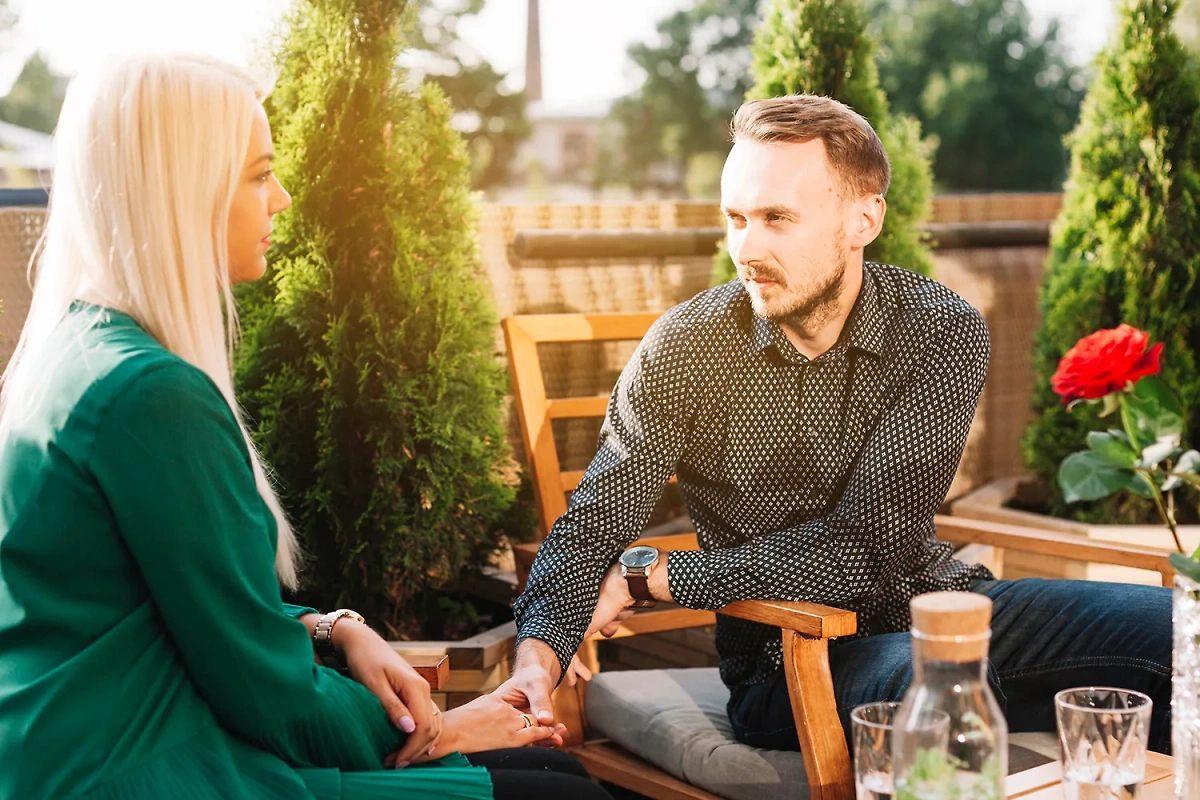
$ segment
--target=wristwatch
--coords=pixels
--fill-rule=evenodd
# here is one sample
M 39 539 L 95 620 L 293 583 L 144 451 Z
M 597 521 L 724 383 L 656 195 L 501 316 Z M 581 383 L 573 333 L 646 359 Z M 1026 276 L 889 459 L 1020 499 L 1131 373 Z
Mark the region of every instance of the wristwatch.
M 659 550 L 650 546 L 640 545 L 624 551 L 619 559 L 622 575 L 626 578 L 631 595 L 634 599 L 633 608 L 652 608 L 658 603 L 651 593 L 648 584 L 648 578 L 659 559 Z
M 313 635 L 314 649 L 324 665 L 333 669 L 344 670 L 346 665 L 338 652 L 333 645 L 332 638 L 333 629 L 337 622 L 344 618 L 349 617 L 360 623 L 365 622 L 363 616 L 352 610 L 343 608 L 322 615 L 316 624 Z

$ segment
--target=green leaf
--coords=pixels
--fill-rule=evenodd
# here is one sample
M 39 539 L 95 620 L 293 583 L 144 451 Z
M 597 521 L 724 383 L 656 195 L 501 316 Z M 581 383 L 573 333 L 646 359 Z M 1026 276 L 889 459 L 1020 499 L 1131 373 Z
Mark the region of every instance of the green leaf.
M 1193 559 L 1181 553 L 1171 553 L 1169 557 L 1170 564 L 1175 571 L 1195 581 L 1200 582 L 1200 563 Z
M 1155 442 L 1169 436 L 1181 436 L 1183 429 L 1183 421 L 1181 409 L 1177 400 L 1157 376 L 1149 376 L 1138 381 L 1127 396 L 1131 412 L 1141 440 Z
M 1125 488 L 1144 498 L 1149 499 L 1153 499 L 1153 490 L 1150 484 L 1143 475 L 1136 473 L 1131 473 L 1129 485 Z
M 1137 475 L 1132 470 L 1112 465 L 1097 453 L 1091 450 L 1074 453 L 1063 460 L 1059 472 L 1059 482 L 1068 503 L 1102 498 L 1120 490 L 1134 488 Z M 1145 482 L 1141 480 L 1139 488 L 1144 487 Z
M 1138 454 L 1129 446 L 1127 437 L 1118 438 L 1111 432 L 1104 432 L 1092 431 L 1087 436 L 1087 443 L 1090 449 L 1110 464 L 1120 467 L 1132 468 L 1137 460 Z

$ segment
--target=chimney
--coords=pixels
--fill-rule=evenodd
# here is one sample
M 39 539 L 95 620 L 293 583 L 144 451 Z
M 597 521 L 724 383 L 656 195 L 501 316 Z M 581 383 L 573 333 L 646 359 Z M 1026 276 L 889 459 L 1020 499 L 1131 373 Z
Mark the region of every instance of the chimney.
M 525 93 L 527 101 L 531 103 L 542 101 L 542 85 L 539 10 L 539 0 L 527 0 L 527 34 L 525 68 Z

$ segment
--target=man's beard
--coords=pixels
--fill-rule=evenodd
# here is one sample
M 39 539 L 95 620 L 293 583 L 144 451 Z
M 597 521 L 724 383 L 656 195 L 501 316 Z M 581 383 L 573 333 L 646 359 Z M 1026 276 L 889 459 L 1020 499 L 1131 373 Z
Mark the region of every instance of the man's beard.
M 835 258 L 834 268 L 817 284 L 801 288 L 794 296 L 780 297 L 774 307 L 768 307 L 764 304 L 763 308 L 755 310 L 766 319 L 779 323 L 785 323 L 802 330 L 821 323 L 838 310 L 838 301 L 841 295 L 847 266 L 844 244 L 844 232 L 839 232 L 834 244 Z M 755 276 L 776 279 L 770 271 L 754 270 Z

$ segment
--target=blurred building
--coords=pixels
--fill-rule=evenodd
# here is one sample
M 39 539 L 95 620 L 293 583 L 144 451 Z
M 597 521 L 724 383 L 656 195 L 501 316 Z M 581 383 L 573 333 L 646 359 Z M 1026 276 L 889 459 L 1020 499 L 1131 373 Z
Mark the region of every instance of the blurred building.
M 526 114 L 532 131 L 518 151 L 513 169 L 514 185 L 499 193 L 499 199 L 511 201 L 521 200 L 571 202 L 587 201 L 595 198 L 594 177 L 601 150 L 600 144 L 610 105 L 607 101 L 569 106 L 555 106 L 545 103 L 542 92 L 542 66 L 540 40 L 539 0 L 527 0 L 528 6 L 525 72 L 525 92 L 528 103 Z
M 0 188 L 49 187 L 53 164 L 52 136 L 0 121 Z

